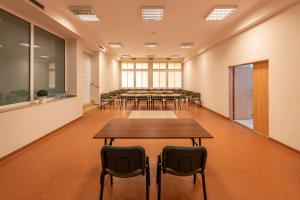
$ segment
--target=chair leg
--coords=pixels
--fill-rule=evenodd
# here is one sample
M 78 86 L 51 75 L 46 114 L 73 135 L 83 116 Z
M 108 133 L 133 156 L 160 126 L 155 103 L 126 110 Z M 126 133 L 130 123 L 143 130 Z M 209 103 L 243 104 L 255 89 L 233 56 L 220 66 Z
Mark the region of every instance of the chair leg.
M 158 200 L 160 200 L 161 196 L 161 159 L 159 154 L 158 158 L 157 167 L 157 177 L 156 181 L 158 185 Z
M 159 170 L 158 181 L 158 200 L 162 199 L 161 198 L 161 173 Z
M 149 186 L 148 181 L 148 177 L 146 174 L 146 200 L 149 200 Z
M 149 161 L 149 157 L 146 157 L 146 200 L 149 200 L 149 192 L 150 178 L 150 170 Z
M 205 181 L 205 177 L 204 170 L 201 174 L 202 180 L 202 184 L 204 196 L 204 200 L 207 200 L 206 186 Z
M 110 175 L 110 182 L 112 186 L 113 184 L 113 177 L 114 176 Z
M 160 162 L 159 164 L 160 160 L 160 157 L 158 156 L 157 164 L 157 168 L 156 181 L 157 185 L 159 180 L 157 179 L 159 179 L 160 167 Z
M 196 174 L 193 175 L 193 181 L 195 185 L 196 183 Z
M 104 184 L 104 180 L 105 176 L 104 173 L 101 173 L 100 181 L 101 187 L 100 194 L 100 198 L 98 199 L 102 200 L 103 198 Z

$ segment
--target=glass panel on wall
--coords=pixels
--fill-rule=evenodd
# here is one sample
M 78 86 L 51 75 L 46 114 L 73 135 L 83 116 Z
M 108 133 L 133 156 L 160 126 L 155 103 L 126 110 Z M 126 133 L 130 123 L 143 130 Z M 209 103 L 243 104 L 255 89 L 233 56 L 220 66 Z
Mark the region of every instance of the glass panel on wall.
M 175 84 L 175 77 L 174 76 L 175 72 L 173 71 L 168 71 L 168 87 L 170 88 L 174 88 Z
M 178 69 L 180 69 L 181 71 L 182 67 L 182 64 L 180 63 L 175 63 L 175 67 L 173 68 Z
M 160 86 L 158 87 L 162 88 L 166 88 L 167 86 L 167 72 L 165 71 L 161 71 L 160 74 Z
M 159 76 L 159 71 L 153 71 L 153 76 L 152 74 L 153 79 L 152 80 L 153 88 L 159 88 L 160 83 L 159 85 L 160 82 L 159 79 L 160 81 Z
M 148 86 L 148 71 L 136 71 L 136 87 L 139 88 L 147 88 Z
M 129 88 L 133 88 L 134 86 L 134 71 L 128 71 L 128 75 L 127 86 Z
M 123 70 L 122 71 L 122 78 L 121 83 L 122 83 L 121 87 L 124 88 L 128 87 L 127 86 L 127 80 L 128 82 L 127 77 L 127 71 Z
M 182 86 L 182 72 L 180 71 L 175 71 L 175 78 L 174 87 L 177 88 L 181 88 Z
M 59 93 L 65 93 L 65 40 L 50 33 L 40 28 L 35 26 L 34 29 L 34 35 L 36 48 L 34 48 L 34 95 L 39 90 L 48 90 L 48 96 L 54 96 Z
M 148 63 L 136 63 L 136 69 L 148 69 Z
M 182 86 L 182 64 L 180 63 L 169 62 L 168 65 L 168 88 L 181 88 Z
M 4 105 L 28 101 L 30 100 L 30 86 L 29 82 L 30 78 L 30 24 L 23 20 L 0 9 L 0 105 Z
M 134 87 L 134 63 L 122 62 L 121 65 L 122 72 L 121 76 L 122 80 L 121 81 L 121 87 L 123 88 L 127 88 Z

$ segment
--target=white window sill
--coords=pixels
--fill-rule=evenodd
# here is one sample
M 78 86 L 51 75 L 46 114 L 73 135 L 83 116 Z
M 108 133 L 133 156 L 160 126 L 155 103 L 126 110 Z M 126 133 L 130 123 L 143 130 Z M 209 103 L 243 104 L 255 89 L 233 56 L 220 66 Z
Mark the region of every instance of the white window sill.
M 66 97 L 57 99 L 53 97 L 49 98 L 47 98 L 46 103 L 42 104 L 39 103 L 39 100 L 36 100 L 28 102 L 24 102 L 13 104 L 8 105 L 0 106 L 0 113 L 8 112 L 21 109 L 30 107 L 34 106 L 43 105 L 50 103 L 59 101 L 76 97 L 77 96 L 68 96 L 70 97 Z

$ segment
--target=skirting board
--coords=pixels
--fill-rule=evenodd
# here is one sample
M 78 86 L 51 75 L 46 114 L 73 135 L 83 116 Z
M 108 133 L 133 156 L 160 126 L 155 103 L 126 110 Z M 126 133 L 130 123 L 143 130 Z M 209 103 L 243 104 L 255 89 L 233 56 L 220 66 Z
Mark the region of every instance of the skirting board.
M 228 117 L 221 115 L 221 114 L 214 111 L 210 109 L 203 106 L 202 106 L 203 108 L 216 114 L 223 118 L 227 119 L 250 130 L 257 134 L 261 136 L 267 137 L 270 141 L 277 144 L 281 146 L 298 154 L 300 154 L 300 150 L 298 150 L 285 144 L 270 137 L 268 137 L 250 128 L 240 124 L 234 121 L 229 119 Z

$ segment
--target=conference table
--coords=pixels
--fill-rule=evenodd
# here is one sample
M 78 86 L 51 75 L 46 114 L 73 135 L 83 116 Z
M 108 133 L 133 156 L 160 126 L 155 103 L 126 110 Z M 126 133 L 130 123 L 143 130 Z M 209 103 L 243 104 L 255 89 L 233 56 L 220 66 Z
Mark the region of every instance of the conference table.
M 114 119 L 108 122 L 93 138 L 96 139 L 104 139 L 104 144 L 107 145 L 107 140 L 110 140 L 108 145 L 112 145 L 112 142 L 116 139 L 191 139 L 193 146 L 201 146 L 201 139 L 208 139 L 214 137 L 193 119 L 181 119 Z M 197 140 L 198 138 L 198 144 Z

